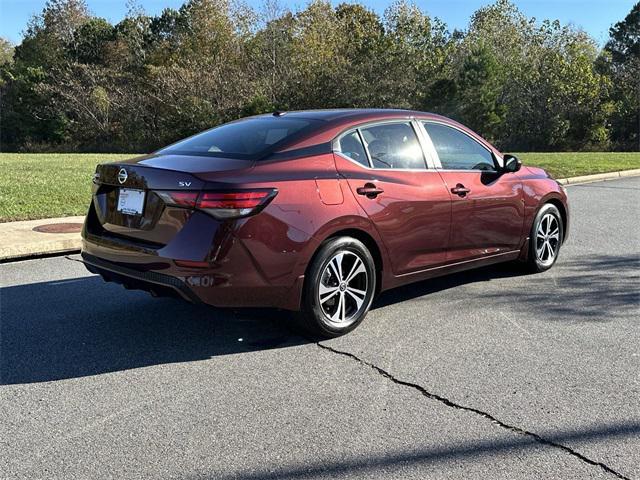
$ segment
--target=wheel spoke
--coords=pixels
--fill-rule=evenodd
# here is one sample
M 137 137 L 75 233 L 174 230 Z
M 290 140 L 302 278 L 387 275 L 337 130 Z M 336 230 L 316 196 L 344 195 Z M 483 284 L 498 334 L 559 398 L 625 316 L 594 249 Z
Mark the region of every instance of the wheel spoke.
M 360 308 L 364 302 L 364 297 L 360 298 L 359 296 L 354 294 L 355 293 L 350 290 L 347 290 L 347 293 L 355 300 L 356 304 L 356 310 L 360 310 Z
M 331 319 L 334 321 L 342 321 L 341 317 L 343 309 L 344 297 L 342 293 L 341 293 L 339 297 L 338 304 L 336 310 L 332 316 Z
M 329 263 L 329 267 L 338 282 L 342 281 L 341 272 L 341 266 L 338 264 L 337 266 L 336 263 L 337 257 L 334 257 Z
M 320 303 L 323 304 L 328 300 L 334 296 L 338 291 L 339 293 L 339 287 L 328 287 L 321 283 L 320 286 L 319 292 L 320 296 Z
M 547 247 L 547 243 L 548 242 L 544 241 L 540 250 L 539 255 L 539 259 L 544 262 L 545 260 L 546 262 L 545 256 Z
M 349 284 L 351 282 L 353 278 L 361 273 L 366 272 L 366 270 L 362 261 L 359 257 L 356 257 L 356 262 L 355 260 L 354 264 L 345 281 Z
M 366 296 L 366 291 L 359 289 L 358 289 L 351 287 L 347 287 L 347 291 L 363 296 L 363 297 Z
M 344 256 L 344 253 L 339 253 L 334 259 L 335 264 L 339 276 L 338 277 L 339 280 L 342 281 L 344 280 L 342 268 L 342 264 Z

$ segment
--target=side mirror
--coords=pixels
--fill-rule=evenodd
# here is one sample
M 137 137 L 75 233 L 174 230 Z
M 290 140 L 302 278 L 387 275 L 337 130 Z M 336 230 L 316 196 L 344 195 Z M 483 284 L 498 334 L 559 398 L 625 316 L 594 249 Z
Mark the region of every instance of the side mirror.
M 522 162 L 515 156 L 510 154 L 505 154 L 503 158 L 504 163 L 503 170 L 506 173 L 512 173 L 516 172 L 520 170 L 522 166 Z

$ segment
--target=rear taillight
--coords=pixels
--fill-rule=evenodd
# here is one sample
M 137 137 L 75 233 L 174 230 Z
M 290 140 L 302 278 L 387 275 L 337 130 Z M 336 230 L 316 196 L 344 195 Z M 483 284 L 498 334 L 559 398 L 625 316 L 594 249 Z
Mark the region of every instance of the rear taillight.
M 164 202 L 169 205 L 191 208 L 195 208 L 199 193 L 200 192 L 178 191 L 155 191 L 156 194 L 161 197 Z
M 193 192 L 185 191 L 159 191 L 155 192 L 166 204 L 181 207 L 196 208 L 220 219 L 237 218 L 249 216 L 260 212 L 276 195 L 278 190 L 270 188 L 266 189 L 238 190 Z

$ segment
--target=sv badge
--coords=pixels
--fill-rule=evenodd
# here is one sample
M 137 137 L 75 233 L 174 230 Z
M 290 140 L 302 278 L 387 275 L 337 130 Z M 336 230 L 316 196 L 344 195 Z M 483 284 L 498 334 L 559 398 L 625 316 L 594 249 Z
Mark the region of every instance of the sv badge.
M 187 187 L 191 186 L 192 182 L 180 181 L 179 180 L 178 185 L 181 187 Z

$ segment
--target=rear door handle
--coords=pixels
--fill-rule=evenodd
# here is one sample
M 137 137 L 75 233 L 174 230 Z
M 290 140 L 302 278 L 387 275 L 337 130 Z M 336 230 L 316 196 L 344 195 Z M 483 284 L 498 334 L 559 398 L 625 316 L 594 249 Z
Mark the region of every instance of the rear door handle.
M 462 197 L 466 196 L 471 190 L 465 187 L 461 184 L 457 184 L 456 187 L 451 188 L 451 192 L 458 195 Z
M 363 195 L 369 198 L 374 198 L 378 195 L 384 192 L 384 190 L 372 183 L 367 183 L 363 187 L 359 187 L 355 190 L 359 195 Z

